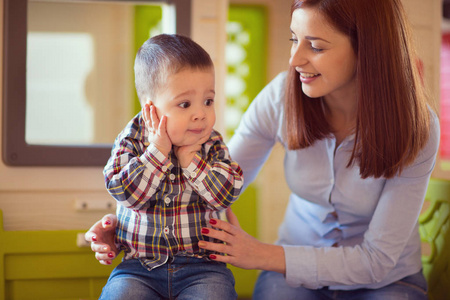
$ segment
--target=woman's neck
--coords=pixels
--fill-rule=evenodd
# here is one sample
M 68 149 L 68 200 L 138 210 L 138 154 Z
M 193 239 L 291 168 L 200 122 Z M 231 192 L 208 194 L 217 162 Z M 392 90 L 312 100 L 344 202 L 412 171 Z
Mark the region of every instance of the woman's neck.
M 325 97 L 323 103 L 324 103 L 325 115 L 328 122 L 337 141 L 337 146 L 341 143 L 344 138 L 355 132 L 357 113 L 357 104 L 356 99 L 346 98 L 348 99 Z

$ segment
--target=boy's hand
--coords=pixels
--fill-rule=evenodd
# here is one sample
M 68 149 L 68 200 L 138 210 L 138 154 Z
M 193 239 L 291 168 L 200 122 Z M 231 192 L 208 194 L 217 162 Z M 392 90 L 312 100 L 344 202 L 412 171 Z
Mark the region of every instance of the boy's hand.
M 201 148 L 204 143 L 209 139 L 211 132 L 208 132 L 205 136 L 201 137 L 195 144 L 182 146 L 179 147 L 175 146 L 174 148 L 174 152 L 178 159 L 182 168 L 187 168 L 193 159 L 194 156 L 196 152 L 200 151 Z
M 149 142 L 154 144 L 159 151 L 167 157 L 172 147 L 172 143 L 167 133 L 166 127 L 167 121 L 167 117 L 162 115 L 161 121 L 158 117 L 156 113 L 156 107 L 151 103 L 146 103 L 142 110 L 142 115 L 147 129 L 149 133 L 148 140 Z

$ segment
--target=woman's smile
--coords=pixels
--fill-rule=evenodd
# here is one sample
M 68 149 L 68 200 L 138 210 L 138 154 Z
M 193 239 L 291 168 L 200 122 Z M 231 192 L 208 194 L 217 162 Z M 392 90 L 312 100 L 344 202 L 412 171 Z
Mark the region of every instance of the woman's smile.
M 300 81 L 307 84 L 312 82 L 322 74 L 317 73 L 319 74 L 309 73 L 299 72 L 300 74 Z

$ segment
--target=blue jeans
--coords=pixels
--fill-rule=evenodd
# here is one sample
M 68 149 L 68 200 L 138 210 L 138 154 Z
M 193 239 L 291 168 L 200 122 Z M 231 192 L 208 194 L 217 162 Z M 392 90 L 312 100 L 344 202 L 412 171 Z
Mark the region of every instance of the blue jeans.
M 235 281 L 231 272 L 224 263 L 207 261 L 199 258 L 185 257 L 175 257 L 165 264 L 150 271 L 143 267 L 140 262 L 136 259 L 127 260 L 122 262 L 114 269 L 109 278 L 107 283 L 103 289 L 100 299 L 108 300 L 121 299 L 139 300 L 144 299 L 157 299 L 198 300 L 221 299 L 225 300 L 236 299 L 237 295 L 234 288 Z
M 427 284 L 422 272 L 406 277 L 401 280 L 384 287 L 377 289 L 361 289 L 345 291 L 343 290 L 331 290 L 327 288 L 323 288 L 315 290 L 301 287 L 295 288 L 288 286 L 283 275 L 279 273 L 263 271 L 258 278 L 253 295 L 253 300 L 271 300 L 275 299 L 284 300 L 292 300 L 290 299 L 300 300 L 304 299 L 311 300 L 322 300 L 326 299 L 347 300 L 399 300 L 403 299 L 416 300 L 424 300 L 428 299 L 427 292 Z

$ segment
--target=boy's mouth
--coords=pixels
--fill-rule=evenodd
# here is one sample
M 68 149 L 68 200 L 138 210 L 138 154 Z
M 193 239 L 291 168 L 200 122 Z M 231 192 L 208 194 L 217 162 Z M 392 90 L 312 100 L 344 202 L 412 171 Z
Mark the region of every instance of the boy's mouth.
M 205 130 L 201 128 L 199 129 L 189 129 L 188 131 L 195 134 L 200 134 Z

